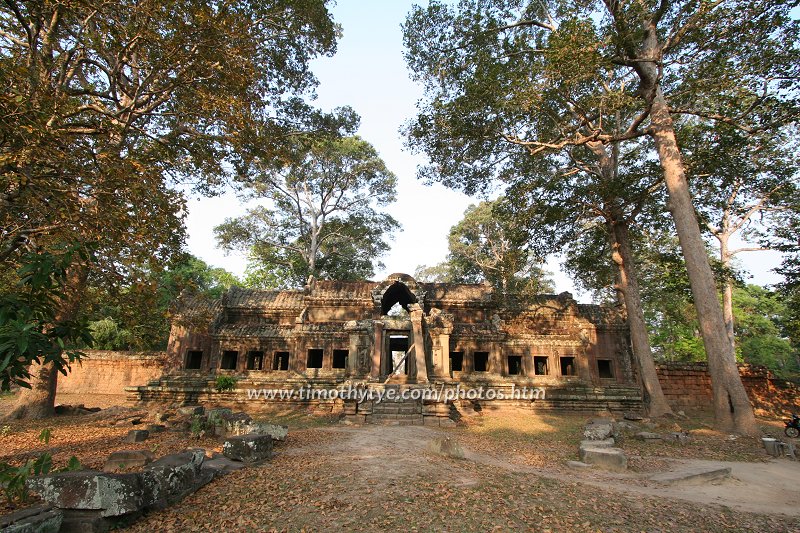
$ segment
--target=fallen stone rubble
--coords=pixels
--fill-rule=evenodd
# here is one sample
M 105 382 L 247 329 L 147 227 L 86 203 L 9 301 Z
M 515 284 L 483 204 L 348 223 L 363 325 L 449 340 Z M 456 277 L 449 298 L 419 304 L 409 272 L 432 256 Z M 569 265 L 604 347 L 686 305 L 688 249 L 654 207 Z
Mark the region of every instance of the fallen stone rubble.
M 224 438 L 222 454 L 214 453 L 208 458 L 204 449 L 195 448 L 156 459 L 150 450 L 140 449 L 116 451 L 106 459 L 103 470 L 82 470 L 49 474 L 28 479 L 27 488 L 38 495 L 45 502 L 0 518 L 0 533 L 103 532 L 129 524 L 148 511 L 162 509 L 179 501 L 214 479 L 233 471 L 267 461 L 272 457 L 273 442 L 286 440 L 288 427 L 255 420 L 243 413 L 235 413 L 228 409 L 205 409 L 201 406 L 184 406 L 170 412 L 156 413 L 152 417 L 157 432 L 168 424 L 170 430 L 195 431 L 198 427 Z M 123 424 L 139 425 L 150 414 L 119 409 L 109 413 L 91 412 L 87 415 L 114 425 Z M 139 443 L 149 438 L 149 430 L 133 429 L 124 438 L 125 442 Z

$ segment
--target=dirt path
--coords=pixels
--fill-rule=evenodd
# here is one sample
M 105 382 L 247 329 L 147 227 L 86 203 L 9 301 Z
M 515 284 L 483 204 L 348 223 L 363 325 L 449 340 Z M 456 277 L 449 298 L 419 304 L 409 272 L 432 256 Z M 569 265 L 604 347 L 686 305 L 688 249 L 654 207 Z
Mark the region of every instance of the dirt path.
M 669 472 L 699 467 L 718 468 L 731 467 L 731 475 L 729 479 L 695 485 L 662 485 L 648 479 L 654 474 L 616 474 L 592 469 L 568 471 L 536 468 L 511 462 L 465 449 L 466 460 L 516 473 L 523 472 L 554 480 L 580 483 L 626 493 L 676 499 L 690 502 L 724 506 L 733 509 L 755 513 L 800 516 L 800 462 L 778 459 L 765 463 L 689 460 L 672 460 Z M 317 451 L 335 457 L 347 456 L 347 465 L 360 475 L 363 481 L 377 488 L 401 483 L 411 475 L 447 480 L 457 486 L 469 486 L 477 484 L 479 480 L 461 471 L 457 462 L 442 460 L 425 452 L 427 443 L 445 432 L 427 427 L 405 426 L 366 426 L 362 428 L 332 428 L 326 431 L 342 433 L 347 438 L 334 441 L 327 449 Z M 287 453 L 305 453 L 302 448 Z
M 513 449 L 498 443 L 491 456 L 468 450 L 465 461 L 434 455 L 427 451 L 428 442 L 441 434 L 459 438 L 456 431 L 423 427 L 366 426 L 362 427 L 331 426 L 290 432 L 288 440 L 277 446 L 274 459 L 263 465 L 236 471 L 211 483 L 174 506 L 150 514 L 129 527 L 131 532 L 272 531 L 502 531 L 514 530 L 555 531 L 749 531 L 800 532 L 800 520 L 795 508 L 798 494 L 790 485 L 797 465 L 782 462 L 773 464 L 734 464 L 735 479 L 718 485 L 674 488 L 657 486 L 645 478 L 651 474 L 610 474 L 592 470 L 573 471 L 561 465 L 535 467 L 511 462 L 522 458 Z

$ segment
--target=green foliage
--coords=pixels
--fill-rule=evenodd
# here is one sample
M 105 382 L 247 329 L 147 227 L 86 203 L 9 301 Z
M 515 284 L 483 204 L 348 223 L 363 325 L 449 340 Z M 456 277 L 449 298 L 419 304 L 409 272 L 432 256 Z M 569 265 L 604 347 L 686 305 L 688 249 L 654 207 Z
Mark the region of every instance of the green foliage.
M 9 390 L 12 383 L 29 388 L 29 367 L 32 363 L 43 364 L 53 363 L 56 369 L 63 374 L 67 374 L 70 364 L 80 359 L 81 353 L 72 346 L 89 341 L 88 330 L 84 322 L 77 321 L 72 317 L 62 318 L 59 313 L 62 304 L 61 299 L 68 276 L 68 269 L 76 256 L 82 255 L 82 260 L 89 259 L 72 248 L 57 254 L 45 252 L 37 254 L 31 253 L 23 256 L 23 265 L 18 271 L 19 282 L 11 291 L 0 294 L 0 390 Z
M 226 249 L 239 249 L 248 253 L 250 260 L 246 282 L 252 286 L 269 288 L 302 286 L 310 277 L 345 280 L 369 278 L 382 264 L 376 260 L 386 249 L 385 237 L 398 227 L 397 221 L 380 209 L 394 200 L 396 179 L 371 145 L 358 137 L 332 138 L 324 137 L 310 142 L 297 142 L 293 147 L 292 158 L 281 164 L 259 159 L 252 164 L 252 173 L 245 184 L 244 193 L 247 198 L 265 200 L 266 204 L 250 209 L 244 217 L 227 220 L 215 229 L 218 242 Z
M 50 439 L 52 435 L 52 429 L 50 428 L 46 428 L 42 429 L 38 438 L 39 441 L 45 444 L 49 444 Z
M 214 298 L 219 298 L 226 289 L 241 283 L 234 275 L 221 268 L 214 268 L 188 253 L 182 253 L 163 269 L 150 273 L 146 282 L 112 290 L 95 287 L 90 292 L 86 302 L 94 348 L 114 350 L 149 350 L 164 349 L 168 339 L 171 315 L 181 293 L 185 291 Z
M 134 336 L 129 330 L 120 328 L 113 318 L 107 317 L 97 321 L 90 321 L 89 324 L 92 340 L 92 346 L 94 349 L 107 350 L 125 350 L 130 349 L 133 344 Z
M 778 293 L 755 285 L 747 285 L 735 288 L 733 295 L 734 311 L 734 322 L 737 344 L 737 354 L 744 362 L 766 366 L 782 375 L 797 374 L 800 369 L 797 358 L 800 354 L 792 345 L 789 339 L 782 336 L 782 326 L 790 312 Z
M 193 0 L 140 0 L 63 2 L 11 0 L 0 5 L 0 138 L 0 194 L 4 198 L 0 219 L 0 281 L 5 289 L 16 283 L 13 272 L 27 263 L 23 253 L 34 249 L 55 252 L 66 243 L 95 247 L 95 260 L 86 269 L 70 297 L 73 302 L 94 307 L 86 311 L 97 321 L 111 317 L 120 329 L 128 332 L 123 339 L 113 339 L 107 323 L 94 328 L 110 334 L 100 342 L 139 348 L 160 347 L 166 336 L 166 307 L 159 307 L 159 271 L 179 254 L 184 242 L 185 191 L 213 194 L 237 178 L 255 152 L 266 159 L 285 158 L 287 139 L 299 137 L 302 131 L 337 131 L 343 121 L 353 122 L 352 114 L 330 117 L 304 103 L 317 83 L 308 67 L 313 57 L 334 53 L 339 32 L 323 0 L 218 3 Z M 34 338 L 29 333 L 48 328 L 20 302 L 4 305 L 1 341 L 29 338 L 15 349 L 23 355 L 11 358 L 13 367 L 30 362 Z
M 224 392 L 231 391 L 235 389 L 237 384 L 237 378 L 233 376 L 224 375 L 220 375 L 216 377 L 215 384 L 215 388 L 217 392 Z
M 224 424 L 220 414 L 212 414 L 206 415 L 197 415 L 193 416 L 190 426 L 190 431 L 193 436 L 197 438 L 210 431 L 214 431 L 215 427 Z
M 542 263 L 525 245 L 526 235 L 512 217 L 506 217 L 501 208 L 505 200 L 501 198 L 468 207 L 462 220 L 450 229 L 448 240 L 449 254 L 446 262 L 432 267 L 418 267 L 416 274 L 423 280 L 456 283 L 479 283 L 487 281 L 502 293 L 528 293 L 546 292 L 552 290 L 552 284 L 541 267 Z

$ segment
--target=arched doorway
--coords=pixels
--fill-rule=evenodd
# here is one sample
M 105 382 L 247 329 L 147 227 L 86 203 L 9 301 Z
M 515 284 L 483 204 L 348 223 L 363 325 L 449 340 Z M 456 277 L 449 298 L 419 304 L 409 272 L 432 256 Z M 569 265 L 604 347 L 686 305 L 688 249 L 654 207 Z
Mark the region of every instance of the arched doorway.
M 399 281 L 396 281 L 386 289 L 381 300 L 381 315 L 383 316 L 387 315 L 394 305 L 398 303 L 401 305 L 404 310 L 408 311 L 408 305 L 414 303 L 418 303 L 418 299 L 405 284 Z

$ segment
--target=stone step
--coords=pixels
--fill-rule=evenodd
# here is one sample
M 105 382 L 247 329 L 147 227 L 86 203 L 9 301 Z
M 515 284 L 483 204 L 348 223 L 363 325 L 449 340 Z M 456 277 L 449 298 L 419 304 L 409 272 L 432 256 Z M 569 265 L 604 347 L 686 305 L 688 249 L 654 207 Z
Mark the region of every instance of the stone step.
M 663 473 L 652 476 L 650 479 L 659 483 L 667 485 L 698 485 L 720 480 L 730 477 L 731 467 L 707 466 L 695 466 L 676 471 Z
M 390 405 L 382 406 L 380 404 L 373 406 L 373 414 L 422 414 L 422 410 L 420 406 L 408 405 Z
M 417 415 L 380 414 L 374 414 L 366 417 L 366 421 L 369 423 L 373 423 L 393 425 L 423 425 L 424 418 L 421 414 Z

